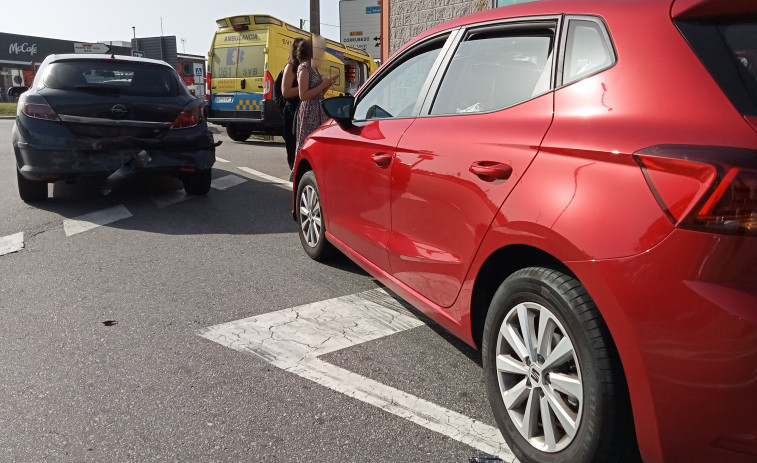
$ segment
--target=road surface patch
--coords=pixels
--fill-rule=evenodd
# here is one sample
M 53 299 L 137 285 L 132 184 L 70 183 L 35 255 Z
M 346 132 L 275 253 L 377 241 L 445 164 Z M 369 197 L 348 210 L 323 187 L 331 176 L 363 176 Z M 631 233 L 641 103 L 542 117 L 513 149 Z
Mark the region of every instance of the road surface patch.
M 200 336 L 241 352 L 255 356 L 279 368 L 376 407 L 480 450 L 511 462 L 515 459 L 497 428 L 319 359 L 319 356 L 424 325 L 421 321 L 411 315 L 395 300 L 383 290 L 377 289 L 239 320 L 198 330 Z
M 77 234 L 114 222 L 131 217 L 133 216 L 128 209 L 122 205 L 86 214 L 73 219 L 65 219 L 63 223 L 64 231 L 66 236 L 71 236 Z

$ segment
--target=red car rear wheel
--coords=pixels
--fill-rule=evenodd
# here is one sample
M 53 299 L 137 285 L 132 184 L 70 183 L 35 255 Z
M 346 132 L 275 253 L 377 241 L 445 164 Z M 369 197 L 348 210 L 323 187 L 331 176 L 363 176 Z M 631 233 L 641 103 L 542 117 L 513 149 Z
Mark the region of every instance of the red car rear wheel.
M 597 307 L 582 285 L 574 278 L 561 272 L 545 268 L 526 268 L 514 273 L 503 282 L 492 300 L 484 328 L 483 361 L 490 403 L 504 437 L 521 462 L 557 462 L 632 461 L 637 457 L 630 403 L 621 364 L 611 338 Z

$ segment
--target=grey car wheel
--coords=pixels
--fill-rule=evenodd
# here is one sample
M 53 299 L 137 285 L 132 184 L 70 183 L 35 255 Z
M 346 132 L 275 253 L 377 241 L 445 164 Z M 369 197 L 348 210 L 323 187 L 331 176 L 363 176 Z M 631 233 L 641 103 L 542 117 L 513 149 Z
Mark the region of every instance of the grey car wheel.
M 43 200 L 48 197 L 48 184 L 43 181 L 35 181 L 26 179 L 19 171 L 17 167 L 17 180 L 18 192 L 21 199 L 26 202 L 34 202 Z
M 212 169 L 206 169 L 204 170 L 198 170 L 194 172 L 185 174 L 182 178 L 183 185 L 187 195 L 204 195 L 209 192 L 212 181 Z

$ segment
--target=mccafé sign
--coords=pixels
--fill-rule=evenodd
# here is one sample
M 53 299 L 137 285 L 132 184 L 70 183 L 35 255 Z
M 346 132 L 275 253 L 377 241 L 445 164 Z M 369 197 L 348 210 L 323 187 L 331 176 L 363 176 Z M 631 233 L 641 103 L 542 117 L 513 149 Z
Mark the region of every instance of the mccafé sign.
M 55 39 L 4 33 L 0 32 L 0 61 L 9 61 L 20 63 L 41 62 L 47 55 L 55 53 L 74 53 L 73 42 Z
M 131 55 L 131 47 L 109 46 L 102 44 L 94 44 L 75 42 L 63 40 L 6 33 L 0 32 L 0 66 L 13 65 L 29 66 L 32 62 L 41 63 L 49 54 L 67 54 L 81 52 L 77 47 L 90 48 L 89 52 L 111 52 L 117 55 Z
M 38 51 L 37 44 L 29 44 L 25 42 L 21 44 L 16 42 L 9 45 L 8 51 L 9 55 L 28 54 L 33 57 Z

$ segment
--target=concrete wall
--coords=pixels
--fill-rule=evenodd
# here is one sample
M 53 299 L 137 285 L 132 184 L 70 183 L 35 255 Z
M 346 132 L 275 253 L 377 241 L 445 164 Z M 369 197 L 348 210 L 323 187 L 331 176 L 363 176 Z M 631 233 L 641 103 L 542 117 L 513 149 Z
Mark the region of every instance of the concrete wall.
M 389 55 L 393 54 L 413 37 L 430 28 L 446 21 L 471 13 L 488 9 L 492 7 L 492 0 L 384 0 L 389 6 Z

